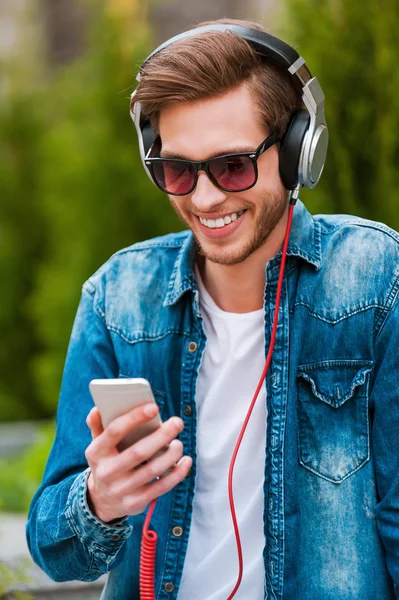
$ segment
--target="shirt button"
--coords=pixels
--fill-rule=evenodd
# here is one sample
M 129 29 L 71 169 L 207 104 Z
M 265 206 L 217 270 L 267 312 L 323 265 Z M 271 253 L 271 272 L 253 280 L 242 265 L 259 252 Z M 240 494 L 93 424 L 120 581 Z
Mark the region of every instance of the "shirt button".
M 121 540 L 120 535 L 114 534 L 110 536 L 110 540 L 115 542 Z
M 173 536 L 174 535 L 176 537 L 180 537 L 182 535 L 183 531 L 183 529 L 181 527 L 177 526 L 172 529 Z
M 173 583 L 169 582 L 167 582 L 164 586 L 165 591 L 170 593 L 171 592 L 174 590 L 174 586 Z
M 197 346 L 196 342 L 193 341 L 188 344 L 188 348 L 189 352 L 195 352 L 197 350 Z
M 187 416 L 191 416 L 192 414 L 192 410 L 191 406 L 187 405 L 186 405 L 183 410 L 184 415 Z

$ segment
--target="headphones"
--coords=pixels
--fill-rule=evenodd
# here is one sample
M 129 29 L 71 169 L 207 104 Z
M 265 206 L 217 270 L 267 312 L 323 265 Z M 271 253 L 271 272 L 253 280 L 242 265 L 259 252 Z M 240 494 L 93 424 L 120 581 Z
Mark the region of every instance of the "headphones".
M 320 179 L 325 162 L 328 143 L 328 131 L 324 111 L 324 94 L 316 78 L 312 76 L 304 61 L 292 47 L 274 36 L 261 31 L 236 25 L 216 24 L 195 28 L 173 37 L 156 48 L 145 60 L 140 69 L 156 54 L 175 42 L 204 33 L 214 31 L 237 34 L 248 42 L 258 54 L 274 61 L 293 76 L 298 78 L 302 87 L 302 99 L 306 109 L 298 110 L 293 114 L 280 144 L 279 159 L 279 170 L 282 181 L 286 189 L 299 191 L 300 187 L 314 188 Z M 145 163 L 145 159 L 157 136 L 148 118 L 143 117 L 140 102 L 134 102 L 135 90 L 131 96 L 131 117 L 137 130 L 141 160 L 148 176 L 153 180 Z M 140 82 L 140 71 L 136 78 Z

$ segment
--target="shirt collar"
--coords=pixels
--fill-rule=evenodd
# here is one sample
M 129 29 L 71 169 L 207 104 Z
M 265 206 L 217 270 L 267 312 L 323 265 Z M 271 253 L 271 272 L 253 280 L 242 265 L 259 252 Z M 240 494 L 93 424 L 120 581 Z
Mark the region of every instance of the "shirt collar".
M 321 246 L 321 226 L 307 210 L 299 199 L 294 210 L 290 238 L 286 255 L 299 257 L 313 266 L 316 270 L 320 270 L 322 257 Z M 189 231 L 184 240 L 174 265 L 173 271 L 169 280 L 168 289 L 163 305 L 168 306 L 175 304 L 184 293 L 189 290 L 198 291 L 194 275 L 194 264 L 197 252 L 197 248 L 193 234 Z M 270 261 L 271 272 L 277 271 L 280 253 Z
M 194 265 L 197 253 L 197 246 L 193 235 L 191 231 L 188 231 L 175 262 L 171 276 L 169 280 L 168 289 L 163 305 L 168 306 L 175 304 L 184 293 L 188 290 L 197 290 L 194 274 Z
M 294 209 L 293 218 L 289 242 L 287 252 L 288 255 L 301 257 L 307 262 L 311 264 L 318 270 L 320 269 L 322 257 L 321 246 L 321 226 L 307 210 L 302 202 L 299 199 Z

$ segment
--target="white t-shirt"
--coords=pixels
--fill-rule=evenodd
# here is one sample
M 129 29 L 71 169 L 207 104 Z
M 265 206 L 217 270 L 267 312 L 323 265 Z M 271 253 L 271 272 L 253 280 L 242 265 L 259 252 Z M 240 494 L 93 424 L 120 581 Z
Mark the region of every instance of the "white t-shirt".
M 238 562 L 236 545 L 228 498 L 228 473 L 231 457 L 240 431 L 265 363 L 264 309 L 242 314 L 224 312 L 216 305 L 204 286 L 197 268 L 196 273 L 200 294 L 200 305 L 207 342 L 200 366 L 196 392 L 196 401 L 198 422 L 197 433 L 197 470 L 191 527 L 178 600 L 226 600 L 235 585 L 238 573 Z M 263 522 L 266 427 L 266 393 L 264 384 L 257 400 L 237 457 L 233 478 L 234 498 L 243 551 L 244 568 L 243 579 L 234 600 L 264 600 L 264 576 L 263 551 L 265 543 Z

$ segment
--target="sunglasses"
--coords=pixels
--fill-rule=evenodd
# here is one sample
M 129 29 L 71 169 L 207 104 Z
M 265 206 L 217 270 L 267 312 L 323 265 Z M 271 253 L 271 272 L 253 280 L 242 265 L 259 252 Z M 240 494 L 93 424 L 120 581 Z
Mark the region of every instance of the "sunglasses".
M 175 196 L 187 195 L 193 191 L 197 184 L 199 170 L 205 171 L 212 183 L 223 191 L 232 192 L 241 192 L 249 189 L 256 184 L 258 177 L 257 161 L 262 154 L 280 139 L 272 132 L 254 151 L 223 155 L 214 157 L 204 161 L 190 161 L 185 159 L 152 157 L 150 155 L 157 151 L 154 149 L 161 146 L 159 138 L 150 150 L 144 161 L 156 186 L 166 193 Z

